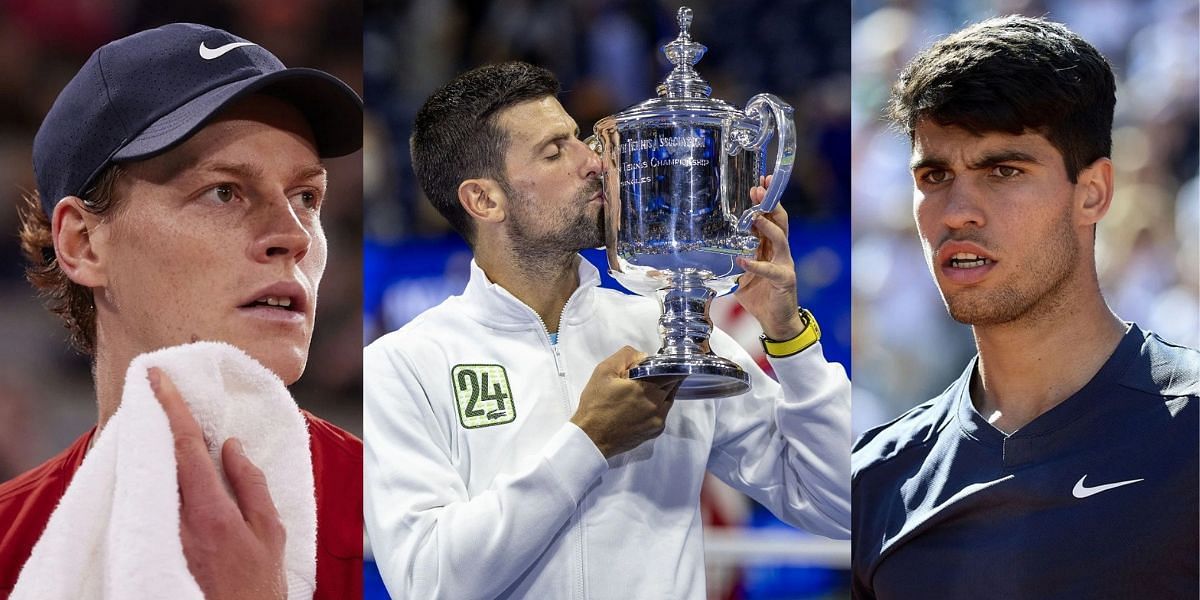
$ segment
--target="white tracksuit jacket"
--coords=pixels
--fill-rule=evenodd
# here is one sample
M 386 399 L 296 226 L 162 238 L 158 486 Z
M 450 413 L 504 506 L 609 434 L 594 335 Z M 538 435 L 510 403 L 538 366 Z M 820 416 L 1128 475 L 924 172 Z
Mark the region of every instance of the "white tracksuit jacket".
M 734 398 L 675 401 L 662 435 L 607 461 L 587 436 L 569 420 L 596 365 L 626 344 L 652 355 L 659 349 L 656 301 L 600 288 L 596 268 L 579 258 L 581 283 L 564 308 L 556 347 L 535 312 L 485 276 L 475 263 L 466 289 L 364 349 L 365 525 L 384 583 L 396 600 L 521 598 L 536 599 L 705 599 L 700 496 L 705 469 L 762 503 L 784 521 L 827 537 L 850 537 L 849 447 L 851 442 L 849 382 L 841 365 L 824 361 L 820 343 L 790 358 L 770 360 L 783 386 L 768 377 L 728 335 L 716 330 L 710 341 L 715 352 L 738 362 L 751 376 L 752 391 Z

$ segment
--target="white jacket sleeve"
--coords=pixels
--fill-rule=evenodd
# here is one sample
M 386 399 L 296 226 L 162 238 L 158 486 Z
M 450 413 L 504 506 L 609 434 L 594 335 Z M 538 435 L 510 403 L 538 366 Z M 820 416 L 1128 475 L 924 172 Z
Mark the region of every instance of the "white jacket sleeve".
M 780 382 L 774 381 L 751 360 L 748 354 L 722 332 L 716 331 L 713 338 L 725 342 L 717 352 L 736 360 L 750 374 L 752 390 L 745 395 L 718 400 L 716 431 L 708 468 L 714 475 L 763 504 L 785 522 L 823 536 L 839 539 L 850 538 L 850 458 L 851 432 L 850 383 L 842 365 L 826 361 L 819 343 L 794 356 L 769 360 Z
M 451 462 L 451 444 L 410 362 L 397 350 L 372 345 L 364 351 L 365 524 L 376 562 L 393 598 L 452 599 L 496 598 L 526 571 L 568 521 L 587 488 L 609 467 L 603 456 L 583 431 L 569 422 L 553 436 L 541 453 L 510 475 L 498 477 L 487 491 L 470 498 L 462 478 Z

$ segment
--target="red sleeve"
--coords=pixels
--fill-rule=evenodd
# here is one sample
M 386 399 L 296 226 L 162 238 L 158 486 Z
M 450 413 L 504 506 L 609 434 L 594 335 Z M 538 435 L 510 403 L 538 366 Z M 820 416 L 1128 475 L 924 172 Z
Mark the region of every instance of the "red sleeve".
M 363 577 L 362 472 L 363 446 L 361 440 L 349 433 L 304 411 L 309 426 L 317 510 L 317 585 L 314 600 L 329 600 L 349 598 L 361 598 L 363 593 Z
M 29 557 L 35 544 L 41 536 L 50 517 L 83 459 L 95 429 L 82 436 L 61 453 L 38 467 L 0 485 L 0 600 L 6 600 L 12 592 L 21 569 Z

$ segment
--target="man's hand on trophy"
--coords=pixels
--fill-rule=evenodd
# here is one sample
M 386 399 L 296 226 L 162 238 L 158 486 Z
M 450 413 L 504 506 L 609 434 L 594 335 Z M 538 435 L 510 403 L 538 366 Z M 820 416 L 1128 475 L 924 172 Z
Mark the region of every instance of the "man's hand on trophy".
M 794 338 L 804 330 L 804 324 L 799 314 L 794 261 L 790 251 L 787 234 L 788 229 L 787 214 L 781 204 L 771 211 L 755 217 L 752 227 L 761 242 L 754 261 L 739 256 L 738 264 L 747 272 L 739 278 L 739 285 L 735 295 L 740 304 L 757 319 L 765 335 L 769 338 L 782 341 Z M 764 199 L 771 177 L 760 178 L 760 185 L 750 189 L 751 201 L 756 204 Z
M 577 411 L 570 420 L 587 434 L 606 458 L 630 450 L 662 433 L 677 390 L 683 378 L 672 377 L 638 380 L 628 379 L 629 369 L 645 359 L 646 355 L 627 345 L 597 365 L 582 393 Z

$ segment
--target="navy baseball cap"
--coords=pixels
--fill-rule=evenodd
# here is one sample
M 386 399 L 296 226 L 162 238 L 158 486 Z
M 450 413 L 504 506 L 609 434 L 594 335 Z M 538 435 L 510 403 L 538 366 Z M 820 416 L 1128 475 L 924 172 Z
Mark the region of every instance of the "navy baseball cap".
M 34 138 L 33 163 L 42 207 L 48 215 L 64 196 L 85 196 L 101 172 L 111 164 L 146 159 L 166 151 L 186 140 L 222 109 L 242 97 L 255 93 L 272 95 L 299 108 L 314 132 L 319 157 L 335 157 L 353 153 L 362 147 L 362 101 L 348 85 L 330 74 L 309 68 L 289 68 L 263 47 L 219 29 L 191 23 L 174 23 L 121 38 L 96 50 L 57 98 Z

